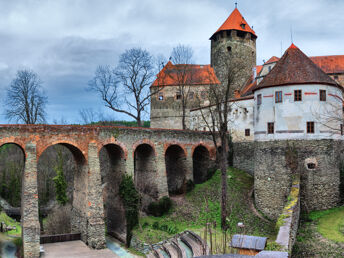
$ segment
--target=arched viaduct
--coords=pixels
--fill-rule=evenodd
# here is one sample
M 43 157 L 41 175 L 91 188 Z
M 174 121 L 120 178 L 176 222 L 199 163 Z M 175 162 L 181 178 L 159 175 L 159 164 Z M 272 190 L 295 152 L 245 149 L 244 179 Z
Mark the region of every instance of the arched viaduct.
M 136 128 L 63 125 L 0 125 L 0 146 L 11 143 L 20 146 L 25 156 L 25 166 L 22 183 L 21 216 L 23 244 L 25 257 L 39 257 L 40 228 L 38 210 L 37 169 L 37 163 L 44 150 L 53 145 L 60 144 L 65 146 L 72 152 L 78 168 L 74 176 L 74 184 L 72 218 L 72 231 L 81 233 L 82 240 L 92 248 L 103 248 L 105 244 L 105 233 L 103 196 L 100 155 L 100 151 L 105 151 L 110 159 L 112 174 L 108 175 L 108 184 L 113 183 L 121 178 L 115 173 L 125 173 L 133 175 L 136 186 L 142 193 L 154 199 L 171 194 L 177 194 L 181 192 L 186 181 L 190 179 L 198 183 L 204 181 L 209 163 L 215 159 L 215 151 L 209 133 L 180 130 L 152 129 Z M 108 202 L 106 206 L 111 208 L 111 203 L 117 200 L 109 198 L 104 202 Z M 116 218 L 115 212 L 109 211 L 112 217 Z

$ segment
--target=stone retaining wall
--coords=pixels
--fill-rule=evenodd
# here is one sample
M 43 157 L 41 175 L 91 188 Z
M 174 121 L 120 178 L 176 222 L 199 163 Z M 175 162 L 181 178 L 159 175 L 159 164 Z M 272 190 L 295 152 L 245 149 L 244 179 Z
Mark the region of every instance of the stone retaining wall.
M 253 175 L 254 173 L 254 149 L 255 143 L 253 142 L 233 142 L 233 165 L 234 167 L 249 173 L 249 174 Z

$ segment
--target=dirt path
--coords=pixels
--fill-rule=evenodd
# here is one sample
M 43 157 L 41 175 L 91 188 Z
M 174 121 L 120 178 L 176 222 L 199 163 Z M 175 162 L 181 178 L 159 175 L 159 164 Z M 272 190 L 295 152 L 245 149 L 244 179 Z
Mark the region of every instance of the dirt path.
M 253 188 L 249 191 L 248 196 L 249 206 L 252 212 L 257 216 L 264 221 L 268 223 L 270 223 L 270 221 L 263 217 L 256 209 L 254 205 L 252 196 L 254 189 L 254 187 L 251 187 Z

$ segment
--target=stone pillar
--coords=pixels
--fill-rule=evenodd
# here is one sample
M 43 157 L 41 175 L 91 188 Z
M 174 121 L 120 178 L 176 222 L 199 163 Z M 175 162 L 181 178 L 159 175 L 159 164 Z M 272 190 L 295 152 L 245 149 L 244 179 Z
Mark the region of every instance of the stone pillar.
M 39 257 L 40 249 L 40 229 L 38 207 L 38 200 L 37 177 L 37 161 L 36 144 L 32 143 L 28 143 L 25 147 L 26 156 L 24 173 L 22 179 L 21 211 L 21 217 L 22 235 L 23 243 L 24 257 Z
M 157 181 L 156 179 L 157 185 L 159 199 L 160 198 L 164 196 L 169 196 L 168 190 L 167 177 L 166 167 L 165 160 L 165 153 L 163 144 L 156 144 L 156 161 Z
M 106 245 L 105 238 L 104 208 L 103 203 L 102 190 L 100 168 L 98 151 L 96 143 L 90 143 L 88 147 L 88 165 L 89 169 L 88 178 L 88 191 L 87 195 L 88 201 L 88 207 L 86 215 L 87 217 L 87 242 L 89 246 L 96 249 L 100 249 L 105 248 Z
M 132 148 L 128 148 L 128 153 L 126 161 L 126 172 L 127 174 L 132 176 L 134 180 L 134 151 Z
M 186 147 L 187 152 L 186 155 L 186 163 L 185 161 L 186 167 L 186 181 L 190 180 L 194 181 L 193 174 L 193 163 L 192 150 L 192 146 L 187 146 L 189 147 Z

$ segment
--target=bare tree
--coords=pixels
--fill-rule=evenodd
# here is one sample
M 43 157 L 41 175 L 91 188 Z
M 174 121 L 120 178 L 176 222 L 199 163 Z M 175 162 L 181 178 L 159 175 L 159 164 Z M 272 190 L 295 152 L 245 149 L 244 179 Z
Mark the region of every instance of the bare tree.
M 193 65 L 192 67 L 193 61 L 193 51 L 191 47 L 183 45 L 179 45 L 174 47 L 171 54 L 171 59 L 175 67 L 175 71 L 174 71 L 176 82 L 178 85 L 178 94 L 181 102 L 182 110 L 182 128 L 187 130 L 186 121 L 186 110 L 188 106 L 189 97 L 190 91 L 190 86 L 195 78 L 195 71 Z
M 30 70 L 18 70 L 16 77 L 11 83 L 7 91 L 7 95 L 5 113 L 7 119 L 12 120 L 19 122 L 24 122 L 25 124 L 29 124 L 44 123 L 46 120 L 46 114 L 45 109 L 47 102 L 47 98 L 43 91 L 41 86 L 42 82 L 41 81 L 36 73 Z
M 149 106 L 151 94 L 149 90 L 155 76 L 154 61 L 152 56 L 148 51 L 138 48 L 134 48 L 125 51 L 120 57 L 119 63 L 116 69 L 112 69 L 108 66 L 99 66 L 96 71 L 93 79 L 89 83 L 89 88 L 99 93 L 105 103 L 105 106 L 116 112 L 123 113 L 137 120 L 138 126 L 142 126 L 142 117 L 146 107 Z
M 227 172 L 228 162 L 227 157 L 229 149 L 230 134 L 229 131 L 229 124 L 233 122 L 230 115 L 233 105 L 237 105 L 231 99 L 233 87 L 237 87 L 237 76 L 240 70 L 245 68 L 241 64 L 239 57 L 232 56 L 231 59 L 225 58 L 223 62 L 223 68 L 225 83 L 215 85 L 208 88 L 208 96 L 210 104 L 206 107 L 200 107 L 199 111 L 201 119 L 211 133 L 214 145 L 216 149 L 219 164 L 221 171 L 221 226 L 223 230 L 227 230 L 227 225 L 226 218 L 228 213 L 227 206 Z M 214 73 L 209 72 L 209 82 L 215 83 L 217 79 Z M 219 51 L 218 53 L 215 54 L 221 54 Z
M 96 112 L 91 108 L 81 108 L 83 109 L 79 109 L 79 114 L 81 118 L 82 122 L 82 123 L 86 124 L 90 124 L 94 122 L 98 122 L 96 121 L 99 120 L 99 116 L 97 112 Z

